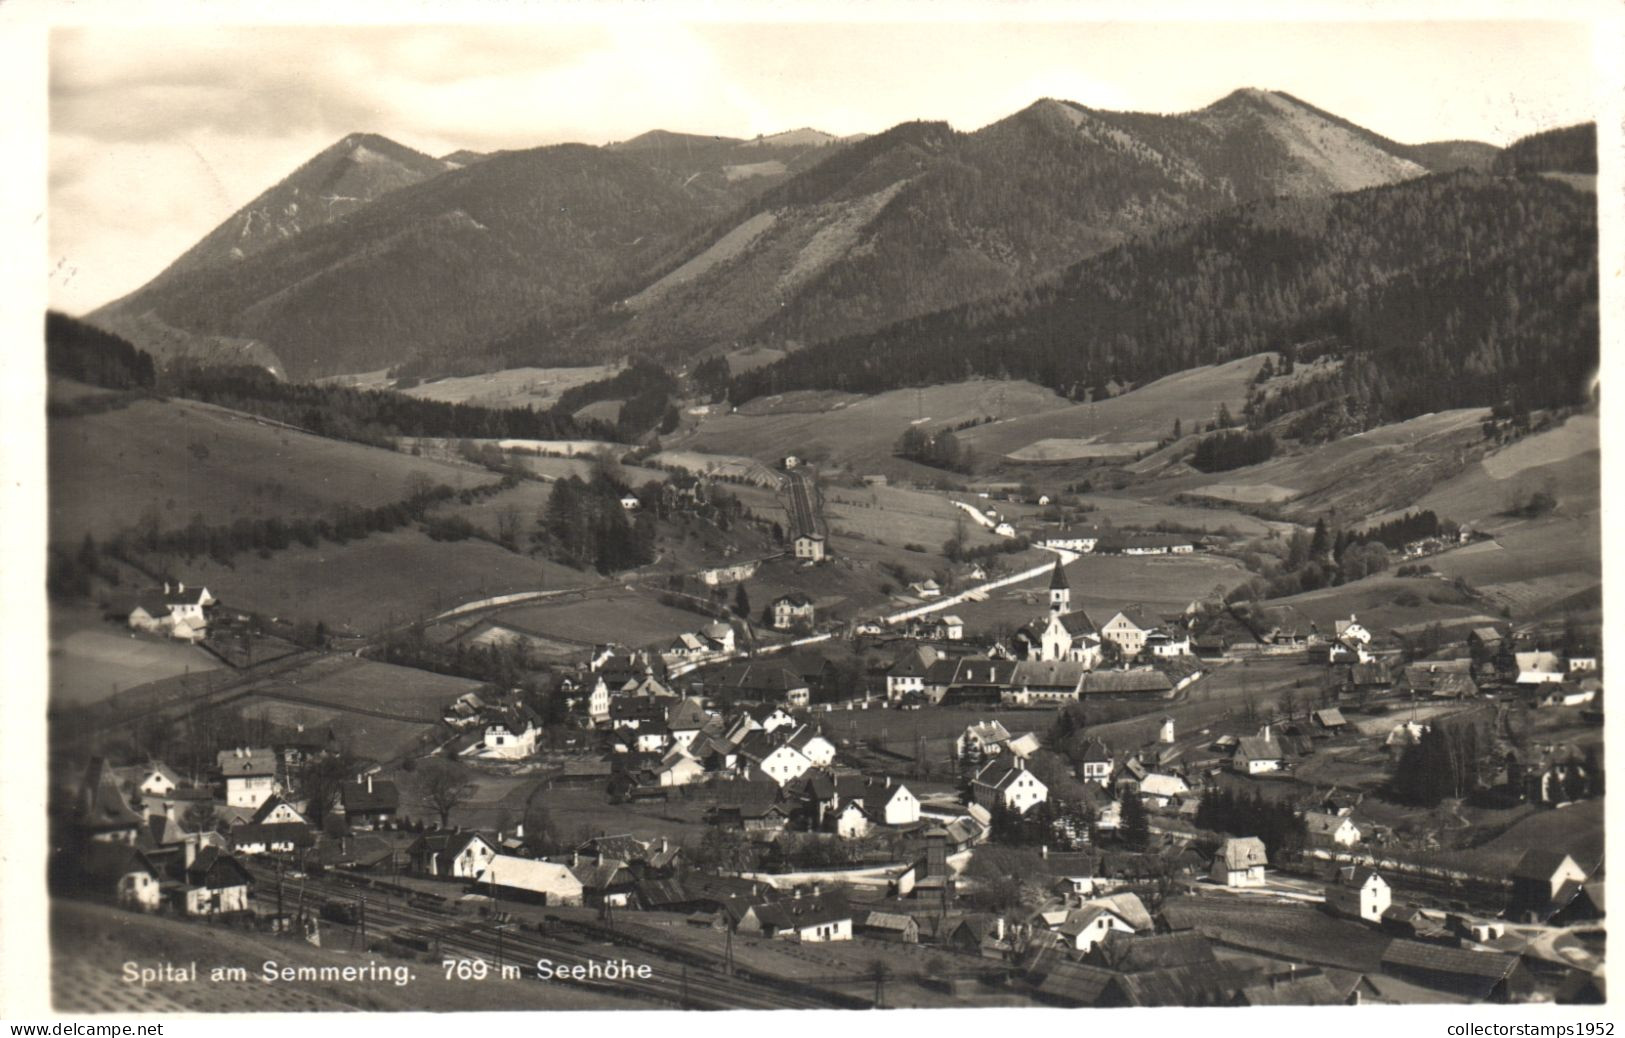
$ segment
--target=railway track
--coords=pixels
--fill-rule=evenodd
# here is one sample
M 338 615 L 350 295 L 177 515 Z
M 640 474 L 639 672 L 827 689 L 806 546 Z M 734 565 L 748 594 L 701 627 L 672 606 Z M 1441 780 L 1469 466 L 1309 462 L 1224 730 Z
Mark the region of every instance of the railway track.
M 410 946 L 438 952 L 444 960 L 470 956 L 487 961 L 490 977 L 544 980 L 536 967 L 544 959 L 556 969 L 618 961 L 648 967 L 648 976 L 623 975 L 613 980 L 550 978 L 555 981 L 644 998 L 671 1007 L 707 1010 L 734 1009 L 830 1008 L 835 1002 L 772 987 L 701 965 L 671 961 L 641 949 L 576 938 L 522 929 L 520 924 L 506 924 L 501 928 L 486 919 L 458 919 L 451 914 L 392 900 L 339 880 L 303 880 L 307 899 L 314 888 L 317 899 L 352 902 L 361 897 L 367 931 L 394 937 Z M 274 873 L 257 863 L 250 866 L 262 888 L 275 881 Z M 288 880 L 283 879 L 286 900 Z

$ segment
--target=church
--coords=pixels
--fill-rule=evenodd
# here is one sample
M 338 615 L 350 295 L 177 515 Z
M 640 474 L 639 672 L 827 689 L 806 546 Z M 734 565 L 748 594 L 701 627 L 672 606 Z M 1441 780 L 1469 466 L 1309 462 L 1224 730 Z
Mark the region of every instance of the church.
M 1061 560 L 1057 558 L 1050 581 L 1048 614 L 1038 618 L 1018 630 L 1011 638 L 1012 652 L 1016 659 L 1047 661 L 1063 660 L 1083 663 L 1092 669 L 1102 661 L 1100 636 L 1095 624 L 1083 610 L 1071 611 L 1070 588 Z

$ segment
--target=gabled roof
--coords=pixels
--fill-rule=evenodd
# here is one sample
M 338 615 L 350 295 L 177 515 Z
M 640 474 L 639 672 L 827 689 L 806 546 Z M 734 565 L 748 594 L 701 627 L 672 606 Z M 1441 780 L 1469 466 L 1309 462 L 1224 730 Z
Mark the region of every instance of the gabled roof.
M 1282 747 L 1274 737 L 1267 738 L 1260 736 L 1249 736 L 1240 738 L 1236 755 L 1248 760 L 1280 760 L 1283 756 Z
M 1084 694 L 1124 694 L 1146 692 L 1166 693 L 1172 690 L 1172 684 L 1164 673 L 1154 669 L 1093 671 L 1085 676 L 1080 691 Z
M 303 819 L 303 814 L 296 809 L 279 795 L 273 795 L 263 802 L 251 817 L 248 823 L 253 824 L 263 823 L 278 807 L 284 806 L 293 811 Z
M 219 751 L 217 755 L 218 765 L 225 779 L 238 778 L 275 776 L 277 770 L 275 752 L 268 748 L 245 748 Z
M 1304 814 L 1304 820 L 1307 832 L 1311 836 L 1317 835 L 1328 836 L 1334 834 L 1346 824 L 1354 824 L 1347 816 L 1328 813 L 1311 811 Z
M 1086 740 L 1079 758 L 1081 763 L 1110 763 L 1113 759 L 1112 753 L 1102 740 L 1096 737 L 1091 737 Z
M 475 878 L 474 885 L 492 885 L 536 892 L 547 892 L 580 887 L 580 882 L 567 866 L 556 863 L 507 855 L 497 855 Z
M 1216 958 L 1211 945 L 1206 937 L 1193 932 L 1135 935 L 1113 932 L 1107 935 L 1101 958 L 1111 963 L 1116 970 L 1125 973 L 1174 968 L 1215 962 Z
M 1087 903 L 1103 906 L 1111 911 L 1137 931 L 1150 931 L 1154 926 L 1153 918 L 1138 895 L 1131 892 L 1123 892 L 1090 899 Z
M 1012 755 L 1000 755 L 982 767 L 974 779 L 975 784 L 986 786 L 1002 792 L 1016 782 L 1024 775 L 1031 775 Z M 1048 789 L 1034 774 L 1031 779 L 1042 788 Z
M 1115 620 L 1119 615 L 1141 631 L 1148 631 L 1160 626 L 1158 618 L 1142 606 L 1138 605 L 1131 605 L 1120 610 L 1111 619 Z
M 1250 985 L 1243 989 L 1239 999 L 1245 1006 L 1341 1005 L 1347 1002 L 1348 996 L 1316 967 L 1271 976 L 1261 983 Z
M 1010 738 L 1010 733 L 1001 722 L 995 720 L 984 722 L 975 722 L 968 726 L 964 733 L 964 737 L 973 737 L 985 744 L 990 743 L 1006 743 Z
M 1241 870 L 1256 866 L 1266 866 L 1268 863 L 1266 850 L 1262 840 L 1256 837 L 1228 838 L 1221 846 L 1218 856 L 1228 870 Z
M 1549 883 L 1566 861 L 1578 863 L 1572 856 L 1564 852 L 1550 849 L 1532 848 L 1522 856 L 1511 874 L 1514 879 L 1531 880 Z M 1586 871 L 1582 865 L 1582 871 Z
M 1346 725 L 1347 723 L 1339 708 L 1331 707 L 1317 710 L 1312 712 L 1311 717 L 1317 723 L 1325 727 L 1333 727 Z
M 384 780 L 374 780 L 370 791 L 365 781 L 345 783 L 341 788 L 341 800 L 346 812 L 393 811 L 399 807 L 399 792 L 395 782 Z

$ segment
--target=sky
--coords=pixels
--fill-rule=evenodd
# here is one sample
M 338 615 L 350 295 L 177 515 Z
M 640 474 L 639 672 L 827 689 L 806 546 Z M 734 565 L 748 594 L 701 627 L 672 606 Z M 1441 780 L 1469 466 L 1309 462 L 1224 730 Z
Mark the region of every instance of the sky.
M 909 119 L 939 119 L 970 131 L 1048 96 L 1111 109 L 1177 113 L 1203 107 L 1241 86 L 1279 89 L 1401 142 L 1469 138 L 1503 145 L 1526 134 L 1597 117 L 1592 30 L 1583 22 L 1063 22 L 1030 17 L 1033 8 L 1000 7 L 1029 17 L 967 20 L 742 23 L 593 17 L 607 8 L 573 7 L 549 23 L 403 26 L 90 25 L 49 31 L 49 302 L 78 314 L 138 288 L 219 223 L 318 151 L 351 131 L 373 131 L 430 154 L 625 139 L 652 128 L 743 136 L 808 126 L 839 134 L 875 132 Z

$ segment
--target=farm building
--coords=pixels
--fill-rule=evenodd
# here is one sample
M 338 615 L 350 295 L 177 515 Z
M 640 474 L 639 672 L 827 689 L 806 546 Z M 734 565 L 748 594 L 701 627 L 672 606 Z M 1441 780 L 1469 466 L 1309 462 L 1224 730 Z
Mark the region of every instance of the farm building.
M 1422 986 L 1479 1001 L 1506 1003 L 1523 1000 L 1532 990 L 1532 983 L 1518 956 L 1493 952 L 1482 952 L 1396 938 L 1382 955 L 1382 969 L 1386 973 Z
M 561 864 L 507 855 L 497 855 L 491 859 L 474 879 L 475 890 L 512 900 L 521 900 L 546 905 L 581 905 L 583 901 L 583 884 L 568 867 Z
M 1282 767 L 1284 756 L 1280 742 L 1272 736 L 1271 727 L 1266 724 L 1258 736 L 1241 737 L 1231 759 L 1232 770 L 1242 774 L 1256 774 L 1278 770 Z

